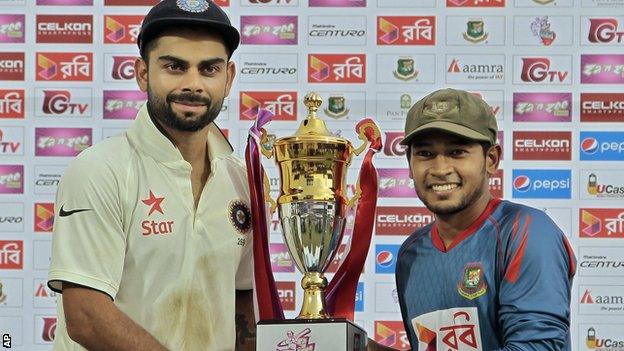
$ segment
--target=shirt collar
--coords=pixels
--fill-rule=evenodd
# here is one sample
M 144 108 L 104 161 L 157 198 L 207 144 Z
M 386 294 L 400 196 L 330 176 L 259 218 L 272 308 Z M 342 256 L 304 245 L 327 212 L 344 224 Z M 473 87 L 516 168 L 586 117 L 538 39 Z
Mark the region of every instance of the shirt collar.
M 137 148 L 157 161 L 164 162 L 176 162 L 184 159 L 178 149 L 156 126 L 150 117 L 147 108 L 147 102 L 140 109 L 134 123 L 128 132 L 129 141 Z M 208 127 L 207 141 L 209 157 L 211 161 L 220 158 L 227 157 L 233 153 L 233 148 L 218 126 L 213 122 Z

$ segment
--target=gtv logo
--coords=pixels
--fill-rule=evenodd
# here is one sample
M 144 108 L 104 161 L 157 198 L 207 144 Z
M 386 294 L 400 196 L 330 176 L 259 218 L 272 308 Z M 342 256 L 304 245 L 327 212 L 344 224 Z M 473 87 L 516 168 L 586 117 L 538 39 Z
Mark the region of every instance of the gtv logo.
M 513 198 L 529 198 L 552 199 L 571 199 L 571 170 L 513 170 Z
M 580 160 L 585 161 L 624 161 L 624 132 L 580 132 Z

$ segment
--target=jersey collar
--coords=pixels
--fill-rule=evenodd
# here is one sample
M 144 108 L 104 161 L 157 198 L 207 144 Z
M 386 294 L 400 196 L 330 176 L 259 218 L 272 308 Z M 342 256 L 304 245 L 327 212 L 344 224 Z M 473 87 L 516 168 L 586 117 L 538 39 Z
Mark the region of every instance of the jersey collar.
M 128 132 L 128 137 L 130 141 L 134 146 L 154 159 L 161 162 L 175 162 L 183 160 L 182 155 L 172 142 L 158 129 L 150 117 L 145 103 L 140 109 L 133 125 Z M 233 153 L 233 148 L 218 126 L 214 122 L 209 125 L 207 139 L 209 156 L 211 161 L 220 158 L 228 156 Z
M 446 248 L 442 239 L 439 234 L 437 225 L 434 221 L 431 231 L 431 235 L 433 246 L 442 252 L 448 252 L 464 240 L 477 231 L 485 221 L 497 207 L 502 200 L 499 198 L 492 198 L 488 203 L 485 209 L 481 215 L 466 229 L 460 233 L 456 237 L 448 248 Z

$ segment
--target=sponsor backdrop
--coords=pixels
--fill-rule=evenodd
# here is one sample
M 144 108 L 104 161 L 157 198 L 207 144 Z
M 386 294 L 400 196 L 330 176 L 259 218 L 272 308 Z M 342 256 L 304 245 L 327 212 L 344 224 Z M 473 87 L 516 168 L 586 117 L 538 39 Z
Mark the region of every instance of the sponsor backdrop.
M 491 104 L 499 123 L 504 154 L 501 170 L 490 182 L 493 194 L 546 210 L 570 238 L 578 257 L 578 272 L 572 295 L 572 330 L 575 350 L 624 350 L 624 93 L 624 0 L 219 0 L 242 33 L 242 45 L 233 58 L 237 64 L 237 80 L 218 120 L 239 155 L 243 153 L 247 129 L 260 106 L 272 110 L 277 118 L 268 128 L 280 137 L 293 133 L 305 113 L 301 99 L 310 90 L 318 91 L 325 100 L 320 112 L 332 130 L 355 141 L 354 123 L 367 115 L 376 118 L 383 130 L 386 145 L 376 160 L 380 176 L 380 195 L 374 239 L 356 296 L 356 321 L 381 343 L 399 348 L 409 348 L 400 318 L 393 275 L 398 249 L 408 234 L 434 220 L 415 195 L 406 165 L 405 151 L 399 144 L 406 112 L 413 103 L 434 89 L 449 86 L 470 90 Z M 71 159 L 89 146 L 127 129 L 146 97 L 134 84 L 133 62 L 137 54 L 135 42 L 142 18 L 155 0 L 0 0 L 0 332 L 3 344 L 19 350 L 49 350 L 55 334 L 55 294 L 45 286 L 55 212 L 53 202 L 57 183 Z M 270 253 L 280 293 L 290 317 L 301 304 L 299 276 L 280 237 L 278 223 L 273 219 Z M 266 160 L 275 197 L 278 183 L 276 167 Z M 361 158 L 356 158 L 348 179 L 353 186 Z M 349 246 L 345 242 L 329 272 L 333 272 Z

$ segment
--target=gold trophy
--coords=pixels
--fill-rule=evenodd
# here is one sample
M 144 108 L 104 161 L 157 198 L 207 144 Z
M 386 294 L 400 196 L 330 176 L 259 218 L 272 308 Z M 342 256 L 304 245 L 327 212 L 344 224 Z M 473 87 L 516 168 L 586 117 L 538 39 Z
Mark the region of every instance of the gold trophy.
M 341 243 L 346 224 L 346 211 L 360 199 L 361 192 L 359 181 L 353 199 L 347 197 L 346 176 L 352 157 L 367 149 L 368 141 L 363 128 L 360 134 L 363 144 L 355 149 L 349 140 L 332 134 L 327 128 L 324 121 L 317 117 L 317 111 L 323 102 L 317 93 L 308 93 L 303 100 L 309 113 L 294 135 L 276 139 L 263 129 L 260 141 L 260 151 L 268 158 L 275 157 L 281 180 L 279 196 L 275 202 L 270 198 L 268 178 L 264 175 L 264 199 L 271 204 L 271 214 L 277 207 L 284 241 L 299 271 L 304 275 L 301 284 L 304 290 L 303 303 L 297 319 L 278 323 L 260 324 L 258 328 L 258 349 L 289 350 L 288 345 L 306 342 L 317 345 L 317 350 L 359 350 L 364 348 L 367 340 L 366 332 L 348 320 L 332 318 L 327 308 L 325 296 L 328 282 L 323 274 L 332 261 Z M 377 138 L 380 132 L 372 120 L 367 127 L 375 131 Z M 267 332 L 267 326 L 274 326 L 274 331 Z M 365 251 L 367 252 L 370 241 L 370 232 Z M 331 342 L 326 346 L 322 346 L 323 342 Z M 296 323 L 302 324 L 297 329 Z

